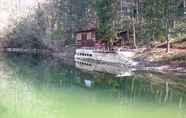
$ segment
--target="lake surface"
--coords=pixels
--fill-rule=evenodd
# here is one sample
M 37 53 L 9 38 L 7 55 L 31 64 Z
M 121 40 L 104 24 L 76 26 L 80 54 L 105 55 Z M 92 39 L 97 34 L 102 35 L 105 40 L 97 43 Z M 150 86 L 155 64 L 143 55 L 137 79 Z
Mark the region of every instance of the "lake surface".
M 91 71 L 76 68 L 75 65 L 70 65 L 54 59 L 36 55 L 12 55 L 0 58 L 0 118 L 186 118 L 186 76 L 173 74 L 165 74 L 145 72 L 135 72 L 133 75 L 124 77 L 119 77 L 114 74 L 110 74 L 105 72 Z

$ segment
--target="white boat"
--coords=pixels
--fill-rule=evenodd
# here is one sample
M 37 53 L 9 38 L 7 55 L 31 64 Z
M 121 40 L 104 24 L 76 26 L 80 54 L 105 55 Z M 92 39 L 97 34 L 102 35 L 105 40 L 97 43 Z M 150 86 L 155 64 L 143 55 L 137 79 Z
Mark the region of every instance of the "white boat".
M 113 63 L 120 63 L 128 65 L 134 65 L 138 64 L 136 62 L 132 60 L 132 58 L 135 54 L 135 52 L 131 50 L 123 51 L 117 50 L 119 51 L 110 51 L 97 49 L 89 48 L 83 48 L 79 49 L 76 49 L 75 60 L 77 59 L 88 60 L 92 60 L 104 62 Z

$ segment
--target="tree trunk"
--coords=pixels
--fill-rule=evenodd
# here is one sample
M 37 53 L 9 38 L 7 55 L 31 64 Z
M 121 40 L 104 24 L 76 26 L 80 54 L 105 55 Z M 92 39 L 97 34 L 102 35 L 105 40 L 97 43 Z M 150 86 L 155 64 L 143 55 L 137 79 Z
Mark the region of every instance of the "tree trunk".
M 136 33 L 135 22 L 134 17 L 132 21 L 133 25 L 133 44 L 134 48 L 137 48 L 136 41 Z
M 152 41 L 155 41 L 155 35 L 153 30 L 152 37 Z
M 170 51 L 170 33 L 168 31 L 166 39 L 167 37 L 166 41 L 167 39 L 167 50 L 166 50 L 168 54 Z
M 173 27 L 175 30 L 176 26 L 176 22 L 174 18 L 173 23 Z

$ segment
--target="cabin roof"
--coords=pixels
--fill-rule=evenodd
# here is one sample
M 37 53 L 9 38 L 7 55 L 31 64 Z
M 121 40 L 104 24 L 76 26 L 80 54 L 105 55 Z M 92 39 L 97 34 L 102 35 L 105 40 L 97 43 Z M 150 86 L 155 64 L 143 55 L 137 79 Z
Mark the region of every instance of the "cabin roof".
M 91 32 L 96 31 L 96 28 L 92 29 L 82 30 L 80 30 L 74 33 L 80 33 Z

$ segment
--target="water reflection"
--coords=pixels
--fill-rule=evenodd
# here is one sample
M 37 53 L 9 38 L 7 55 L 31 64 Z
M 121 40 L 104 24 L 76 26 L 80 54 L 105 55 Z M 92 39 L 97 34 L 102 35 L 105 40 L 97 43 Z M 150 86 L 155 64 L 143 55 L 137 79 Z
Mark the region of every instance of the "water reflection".
M 86 87 L 90 88 L 92 86 L 93 82 L 90 80 L 84 80 L 84 83 Z
M 0 77 L 0 94 L 1 98 L 0 105 L 0 117 L 13 118 L 39 118 L 43 117 L 48 118 L 57 118 L 61 117 L 68 118 L 78 118 L 87 117 L 93 118 L 103 116 L 101 117 L 114 118 L 157 118 L 183 118 L 186 114 L 186 90 L 185 86 L 186 84 L 185 75 L 179 75 L 141 72 L 133 72 L 134 74 L 130 76 L 126 76 L 118 78 L 116 75 L 121 73 L 123 69 L 116 71 L 118 67 L 110 67 L 114 70 L 109 70 L 103 65 L 94 65 L 95 68 L 88 72 L 86 67 L 79 69 L 77 62 L 76 67 L 72 65 L 68 65 L 61 61 L 50 58 L 37 55 L 8 55 L 6 59 L 1 59 L 0 66 L 6 69 L 0 69 L 0 73 L 5 75 Z M 101 70 L 105 68 L 105 72 Z
M 128 67 L 121 64 L 110 64 L 101 62 L 91 61 L 80 60 L 76 59 L 75 64 L 76 68 L 82 69 L 84 70 L 91 71 L 104 72 L 116 75 L 116 77 L 120 77 L 131 76 L 134 74 L 133 71 L 133 69 Z

